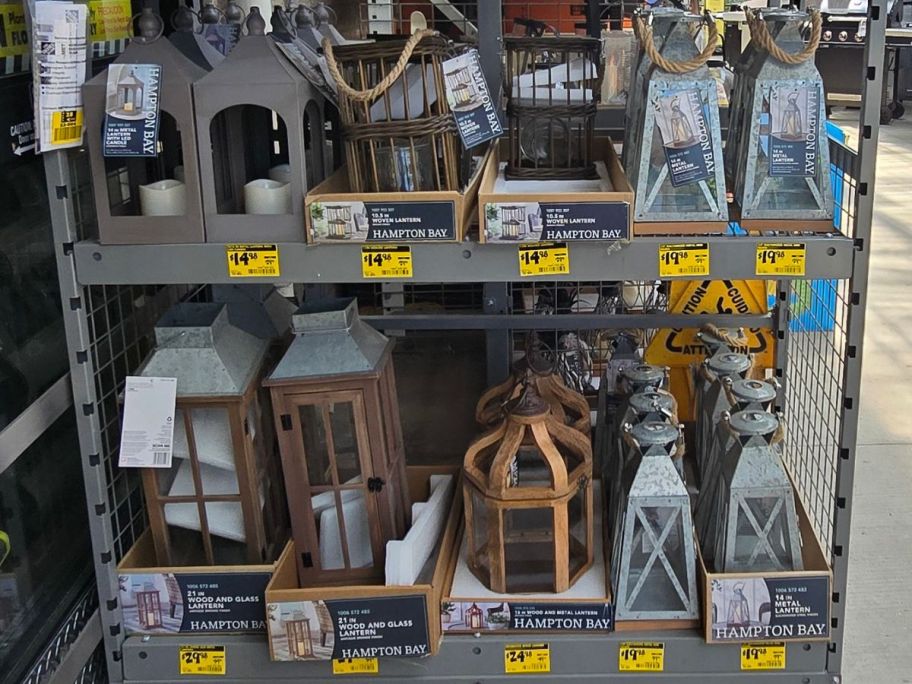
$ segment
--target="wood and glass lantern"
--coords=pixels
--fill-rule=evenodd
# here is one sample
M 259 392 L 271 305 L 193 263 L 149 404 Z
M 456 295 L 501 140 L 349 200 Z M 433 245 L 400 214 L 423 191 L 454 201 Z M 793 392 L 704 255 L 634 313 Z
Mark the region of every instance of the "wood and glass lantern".
M 476 439 L 466 452 L 464 463 L 464 489 L 466 512 L 466 535 L 470 570 L 490 589 L 498 593 L 537 592 L 564 592 L 593 564 L 592 450 L 588 437 L 559 420 L 531 384 L 527 384 L 519 398 L 509 404 L 506 418 L 498 427 Z
M 144 629 L 162 628 L 163 624 L 160 595 L 159 590 L 146 588 L 134 592 L 137 603 L 138 619 L 140 626 Z
M 156 347 L 136 375 L 147 377 L 177 377 L 177 390 L 172 467 L 143 469 L 144 492 L 157 561 L 161 566 L 272 563 L 284 542 L 287 523 L 275 437 L 270 425 L 268 396 L 260 388 L 260 375 L 269 344 L 230 323 L 227 304 L 185 303 L 171 307 L 155 328 Z
M 297 618 L 285 622 L 286 634 L 290 656 L 294 659 L 305 659 L 314 657 L 309 618 Z
M 148 7 L 143 9 L 138 21 L 139 33 L 108 68 L 83 85 L 87 137 L 100 242 L 106 244 L 202 243 L 205 237 L 196 148 L 196 129 L 192 86 L 207 73 L 186 57 L 168 40 L 163 37 L 164 21 Z M 121 96 L 133 111 L 143 106 L 145 88 L 132 73 L 125 70 L 120 92 L 107 96 L 109 69 L 129 64 L 161 66 L 161 78 L 158 91 L 159 125 L 154 156 L 104 157 L 102 139 L 106 110 L 117 105 L 117 98 Z
M 211 242 L 262 240 L 293 242 L 304 242 L 303 200 L 305 191 L 323 179 L 323 99 L 316 89 L 284 56 L 271 37 L 265 34 L 265 20 L 254 5 L 246 21 L 247 32 L 225 59 L 194 86 L 203 202 L 207 226 L 207 239 Z
M 402 435 L 391 353 L 393 342 L 360 320 L 354 299 L 342 299 L 302 307 L 293 318 L 294 341 L 264 384 L 270 387 L 291 516 L 299 578 L 302 586 L 375 580 L 383 578 L 386 541 L 401 538 L 406 530 L 408 506 Z

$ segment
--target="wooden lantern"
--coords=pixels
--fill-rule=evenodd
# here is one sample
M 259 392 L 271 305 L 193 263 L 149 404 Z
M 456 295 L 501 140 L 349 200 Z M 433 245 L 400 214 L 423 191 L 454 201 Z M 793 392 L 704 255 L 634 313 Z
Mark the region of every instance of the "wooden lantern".
M 300 309 L 293 319 L 294 341 L 266 382 L 271 391 L 297 555 L 296 560 L 301 585 L 343 583 L 383 578 L 386 541 L 401 538 L 406 529 L 408 505 L 401 430 L 391 353 L 393 342 L 360 320 L 353 300 L 334 300 Z
M 470 570 L 494 592 L 509 592 L 566 591 L 593 563 L 592 451 L 588 437 L 561 422 L 531 384 L 526 384 L 519 398 L 511 402 L 505 421 L 498 427 L 476 439 L 466 452 L 464 464 L 465 483 L 466 531 Z
M 135 592 L 137 603 L 138 618 L 140 626 L 144 629 L 163 628 L 160 598 L 160 591 L 154 590 L 143 590 Z
M 144 494 L 159 566 L 272 562 L 285 540 L 286 518 L 274 435 L 269 421 L 262 418 L 269 413 L 268 398 L 259 387 L 261 369 L 269 343 L 234 326 L 229 320 L 228 304 L 185 303 L 174 306 L 156 325 L 156 348 L 136 375 L 147 377 L 177 377 L 177 390 L 172 467 L 143 469 Z
M 293 659 L 298 659 L 311 658 L 314 656 L 313 649 L 313 644 L 311 638 L 310 619 L 308 618 L 290 620 L 285 623 L 289 652 Z
M 484 612 L 474 601 L 471 606 L 466 610 L 465 619 L 465 623 L 470 629 L 477 630 L 481 630 L 485 628 Z

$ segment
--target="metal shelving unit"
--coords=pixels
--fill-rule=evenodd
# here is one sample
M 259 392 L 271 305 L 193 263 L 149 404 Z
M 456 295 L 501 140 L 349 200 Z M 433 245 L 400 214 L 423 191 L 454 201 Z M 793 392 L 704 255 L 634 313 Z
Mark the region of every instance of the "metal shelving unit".
M 547 641 L 551 646 L 552 674 L 535 676 L 537 681 L 593 681 L 643 679 L 643 675 L 618 673 L 618 644 L 633 639 L 665 642 L 665 670 L 647 680 L 667 682 L 790 682 L 805 684 L 836 684 L 840 681 L 852 493 L 883 58 L 886 9 L 884 0 L 870 1 L 864 94 L 857 154 L 834 143 L 833 167 L 839 181 L 839 235 L 769 235 L 761 237 L 637 238 L 626 244 L 571 244 L 571 276 L 547 281 L 655 280 L 658 276 L 658 244 L 707 241 L 711 250 L 711 279 L 753 279 L 756 242 L 801 240 L 807 244 L 807 277 L 777 282 L 775 312 L 769 316 L 719 315 L 686 317 L 651 311 L 598 316 L 573 313 L 548 316 L 518 314 L 512 310 L 508 283 L 520 281 L 515 248 L 471 243 L 413 246 L 415 278 L 408 283 L 484 283 L 481 311 L 373 317 L 375 326 L 390 329 L 473 329 L 486 331 L 488 377 L 498 377 L 508 368 L 511 330 L 699 326 L 704 322 L 774 328 L 778 340 L 775 373 L 783 385 L 777 406 L 790 422 L 785 456 L 824 548 L 829 550 L 834 574 L 830 642 L 788 643 L 785 670 L 753 674 L 740 672 L 739 644 L 708 646 L 698 631 L 617 632 L 606 635 L 498 635 L 445 637 L 439 655 L 422 659 L 382 659 L 374 681 L 395 682 L 410 680 L 483 682 L 504 679 L 503 645 L 520 641 Z M 136 472 L 116 468 L 119 427 L 117 400 L 125 379 L 150 349 L 153 323 L 171 303 L 183 297 L 205 297 L 207 290 L 187 283 L 228 283 L 224 245 L 102 246 L 92 239 L 92 211 L 83 153 L 45 155 L 92 539 L 108 672 L 111 681 L 179 682 L 177 647 L 204 641 L 227 645 L 227 682 L 314 681 L 333 678 L 328 662 L 270 663 L 265 636 L 125 637 L 119 598 L 116 564 L 147 525 Z M 358 246 L 280 245 L 282 280 L 316 285 L 362 283 Z M 479 45 L 489 78 L 499 73 L 500 36 L 482 31 Z M 499 25 L 500 1 L 479 2 L 479 26 Z

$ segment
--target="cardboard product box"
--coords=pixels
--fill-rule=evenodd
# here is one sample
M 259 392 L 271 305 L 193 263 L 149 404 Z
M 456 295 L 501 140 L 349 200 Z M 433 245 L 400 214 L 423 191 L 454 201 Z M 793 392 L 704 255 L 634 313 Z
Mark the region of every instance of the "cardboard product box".
M 527 180 L 507 181 L 504 177 L 503 145 L 499 146 L 487 161 L 478 196 L 479 241 L 504 244 L 543 241 L 608 241 L 627 240 L 633 238 L 632 210 L 634 195 L 610 139 L 605 138 L 596 140 L 599 180 L 570 180 L 548 181 Z
M 457 466 L 408 466 L 407 471 L 411 501 L 426 501 L 429 493 L 429 477 L 435 474 L 451 474 L 455 476 L 454 491 L 442 533 L 433 552 L 419 575 L 418 582 L 410 586 L 387 586 L 379 584 L 344 586 L 299 587 L 294 557 L 294 542 L 289 542 L 277 564 L 276 571 L 266 590 L 266 609 L 270 655 L 273 661 L 389 657 L 420 657 L 437 653 L 440 643 L 440 607 L 447 570 L 450 566 L 463 514 L 461 483 Z

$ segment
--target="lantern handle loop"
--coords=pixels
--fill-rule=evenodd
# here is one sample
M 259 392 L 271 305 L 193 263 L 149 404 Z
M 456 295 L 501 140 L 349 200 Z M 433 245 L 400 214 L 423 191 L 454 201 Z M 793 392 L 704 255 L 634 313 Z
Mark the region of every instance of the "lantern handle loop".
M 670 60 L 661 55 L 654 42 L 654 29 L 652 25 L 646 23 L 642 17 L 634 16 L 634 32 L 640 41 L 647 56 L 658 68 L 668 73 L 681 74 L 693 71 L 704 65 L 714 53 L 718 43 L 718 29 L 714 21 L 708 24 L 708 35 L 706 44 L 701 52 L 691 59 L 682 61 Z
M 158 14 L 150 14 L 157 20 L 158 26 L 157 33 L 152 37 L 146 37 L 141 34 L 136 36 L 131 40 L 141 44 L 149 44 L 153 43 L 162 37 L 165 27 L 165 22 Z M 128 22 L 128 33 L 132 33 L 134 22 L 145 13 L 144 12 L 140 12 L 131 16 Z
M 777 45 L 759 11 L 752 11 L 749 7 L 745 7 L 745 15 L 752 41 L 756 41 L 759 46 L 780 62 L 790 65 L 796 65 L 804 62 L 813 57 L 818 48 L 821 37 L 822 21 L 819 10 L 810 10 L 809 15 L 811 26 L 811 32 L 807 44 L 803 50 L 797 53 L 788 53 Z
M 421 41 L 426 38 L 440 36 L 439 32 L 429 29 L 425 29 L 414 34 L 407 40 L 398 61 L 386 76 L 373 88 L 366 90 L 357 90 L 351 87 L 343 77 L 338 63 L 334 58 L 332 42 L 327 38 L 323 38 L 322 45 L 328 69 L 336 82 L 338 89 L 353 101 L 360 102 L 370 101 L 383 94 L 403 73 L 413 52 Z

